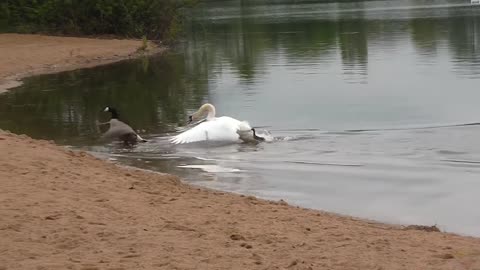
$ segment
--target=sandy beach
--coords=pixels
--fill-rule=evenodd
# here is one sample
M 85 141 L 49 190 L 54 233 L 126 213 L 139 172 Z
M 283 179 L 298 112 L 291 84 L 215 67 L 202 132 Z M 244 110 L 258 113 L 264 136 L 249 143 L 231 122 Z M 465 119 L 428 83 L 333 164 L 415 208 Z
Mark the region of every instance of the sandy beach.
M 138 50 L 144 43 L 140 40 L 101 39 L 37 35 L 15 34 L 0 34 L 0 93 L 10 88 L 17 86 L 21 84 L 21 79 L 28 76 L 58 72 L 107 64 L 127 59 L 137 57 L 141 54 L 149 55 L 162 52 L 164 48 L 158 46 L 148 41 L 148 50 L 140 52 Z
M 391 225 L 292 206 L 282 201 L 275 202 L 187 185 L 175 176 L 122 167 L 78 151 L 72 151 L 51 142 L 34 139 L 0 130 L 0 179 L 2 186 L 0 193 L 0 270 L 21 269 L 79 269 L 84 270 L 111 269 L 343 269 L 480 269 L 480 239 L 435 231 L 428 227 Z M 83 39 L 10 34 L 0 36 L 0 79 L 11 82 L 28 75 L 91 66 L 133 57 L 140 41 L 88 39 L 84 46 Z M 81 57 L 71 56 L 69 51 L 79 47 Z

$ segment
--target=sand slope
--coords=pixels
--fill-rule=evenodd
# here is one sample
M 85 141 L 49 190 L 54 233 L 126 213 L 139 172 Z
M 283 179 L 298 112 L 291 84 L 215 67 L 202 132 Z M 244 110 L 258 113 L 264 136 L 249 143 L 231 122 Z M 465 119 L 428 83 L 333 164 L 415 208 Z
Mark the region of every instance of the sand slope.
M 280 203 L 201 189 L 182 184 L 175 176 L 148 173 L 133 169 L 121 168 L 83 153 L 69 151 L 49 143 L 0 131 L 0 240 L 0 269 L 174 269 L 446 269 L 480 269 L 480 239 L 452 235 L 444 233 L 402 229 L 398 227 L 344 217 L 322 212 L 297 208 Z
M 137 56 L 137 49 L 142 46 L 142 41 L 138 40 L 101 39 L 36 35 L 16 34 L 0 34 L 0 92 L 20 84 L 19 79 L 30 75 L 56 72 L 93 66 L 110 63 Z M 165 50 L 149 42 L 149 49 L 145 54 L 152 54 Z

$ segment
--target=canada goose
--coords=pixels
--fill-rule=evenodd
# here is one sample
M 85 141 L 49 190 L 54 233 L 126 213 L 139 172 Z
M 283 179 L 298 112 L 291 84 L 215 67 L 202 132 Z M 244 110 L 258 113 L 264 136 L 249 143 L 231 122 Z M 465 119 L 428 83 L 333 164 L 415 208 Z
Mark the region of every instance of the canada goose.
M 248 122 L 236 120 L 236 119 L 226 116 L 219 117 L 215 117 L 215 107 L 211 104 L 208 103 L 201 106 L 197 112 L 189 116 L 189 123 L 196 121 L 203 120 L 200 124 L 178 135 L 173 137 L 170 141 L 175 144 L 180 144 L 204 141 L 235 142 L 240 140 L 244 140 L 244 136 L 252 130 Z
M 257 136 L 255 128 L 252 128 L 251 130 L 253 133 L 253 138 L 258 141 L 264 141 L 267 140 L 263 137 Z
M 123 141 L 126 144 L 133 144 L 139 142 L 146 142 L 146 140 L 139 136 L 130 126 L 123 122 L 119 120 L 119 116 L 115 108 L 113 108 L 108 106 L 104 108 L 103 112 L 111 112 L 111 117 L 110 121 L 102 124 L 110 124 L 109 129 L 102 135 L 102 139 L 117 140 Z

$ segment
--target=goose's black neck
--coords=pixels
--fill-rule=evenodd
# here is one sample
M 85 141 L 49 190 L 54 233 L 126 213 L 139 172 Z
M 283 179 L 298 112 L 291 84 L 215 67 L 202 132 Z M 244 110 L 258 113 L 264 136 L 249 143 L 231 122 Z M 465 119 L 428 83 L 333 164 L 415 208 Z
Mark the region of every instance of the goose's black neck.
M 118 119 L 119 117 L 118 113 L 117 113 L 116 109 L 110 108 L 109 111 L 111 114 L 111 119 Z
M 265 138 L 257 136 L 256 133 L 256 132 L 255 128 L 250 129 L 252 130 L 254 139 L 258 141 L 264 141 L 265 139 Z

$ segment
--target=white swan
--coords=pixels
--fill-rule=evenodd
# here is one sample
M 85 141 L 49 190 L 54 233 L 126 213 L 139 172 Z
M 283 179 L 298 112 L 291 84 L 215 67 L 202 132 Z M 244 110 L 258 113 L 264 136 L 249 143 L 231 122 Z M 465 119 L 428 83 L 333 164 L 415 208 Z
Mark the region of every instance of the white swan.
M 240 140 L 249 141 L 253 136 L 252 129 L 247 121 L 240 121 L 227 116 L 215 117 L 215 107 L 211 104 L 208 103 L 201 106 L 197 112 L 189 116 L 189 123 L 201 120 L 206 120 L 196 126 L 180 134 L 173 137 L 170 141 L 175 144 L 180 144 L 204 141 L 233 142 L 237 142 Z

